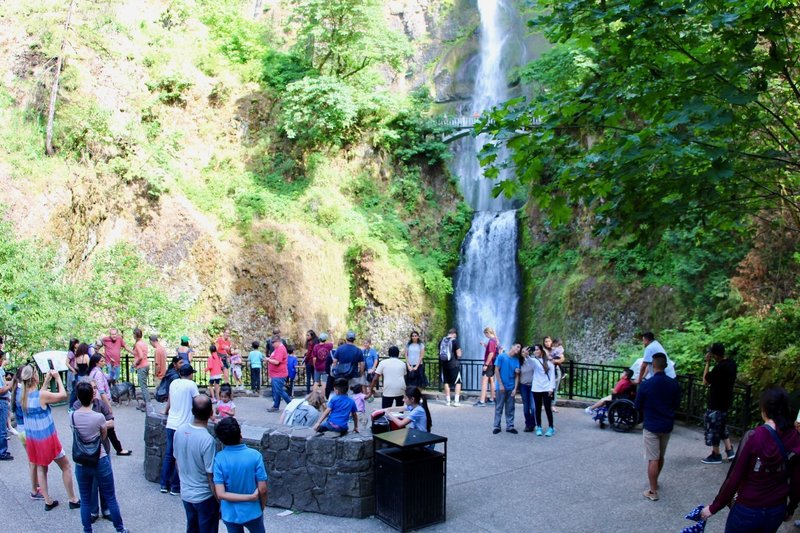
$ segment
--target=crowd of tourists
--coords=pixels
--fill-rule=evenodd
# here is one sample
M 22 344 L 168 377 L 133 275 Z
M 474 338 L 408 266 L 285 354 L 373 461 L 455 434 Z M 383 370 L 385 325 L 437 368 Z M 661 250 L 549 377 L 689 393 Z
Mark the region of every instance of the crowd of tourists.
M 275 329 L 263 345 L 253 340 L 246 358 L 237 350 L 227 329 L 209 346 L 206 358 L 199 358 L 188 337 L 183 337 L 171 360 L 156 334 L 145 344 L 142 330 L 134 329 L 131 351 L 114 328 L 94 343 L 69 340 L 67 384 L 55 369 L 41 374 L 32 364 L 21 365 L 10 379 L 6 379 L 4 345 L 0 345 L 0 461 L 11 461 L 5 432 L 17 433 L 27 453 L 31 500 L 43 501 L 46 512 L 60 505 L 50 494 L 47 474 L 52 462 L 59 466 L 70 509 L 79 509 L 84 532 L 92 531 L 92 524 L 101 517 L 110 520 L 118 533 L 126 531 L 115 491 L 110 449 L 123 458 L 133 452 L 122 447 L 114 429 L 114 391 L 121 383 L 122 350 L 130 352 L 142 399 L 141 410 L 153 409 L 148 386 L 151 357 L 157 382 L 154 399 L 164 405 L 166 436 L 160 492 L 180 496 L 185 510 L 188 531 L 216 531 L 221 518 L 229 531 L 264 532 L 263 511 L 267 498 L 267 474 L 261 454 L 244 446 L 233 397 L 244 390 L 243 374 L 249 367 L 250 389 L 258 394 L 265 379 L 269 380 L 272 404 L 268 412 L 279 412 L 282 423 L 342 434 L 367 431 L 369 417 L 366 406 L 380 391 L 381 409 L 372 412 L 386 417 L 394 427 L 430 432 L 432 420 L 426 397 L 425 344 L 417 331 L 411 333 L 405 347 L 390 346 L 382 359 L 368 338 L 359 344 L 352 330 L 334 345 L 328 334 L 307 331 L 301 353 Z M 800 433 L 800 412 L 793 423 L 786 391 L 773 387 L 759 397 L 763 424 L 745 433 L 736 451 L 727 426 L 738 369 L 719 342 L 708 348 L 702 381 L 710 388 L 704 426 L 709 455 L 701 460 L 706 464 L 731 463 L 730 472 L 712 503 L 697 508 L 696 520 L 706 520 L 729 505 L 726 531 L 774 531 L 793 513 L 800 499 Z M 486 326 L 479 397 L 474 407 L 495 406 L 493 433 L 517 433 L 514 413 L 518 393 L 522 404 L 525 432 L 554 437 L 555 402 L 566 359 L 562 342 L 547 336 L 539 344 L 502 346 L 494 330 Z M 585 409 L 591 415 L 620 398 L 630 398 L 641 420 L 648 486 L 642 495 L 650 501 L 659 501 L 659 480 L 681 395 L 673 364 L 660 342 L 650 332 L 643 334 L 644 356 L 621 374 L 610 395 Z M 461 362 L 465 353 L 453 328 L 439 341 L 437 357 L 445 406 L 462 406 Z M 73 462 L 65 454 L 56 431 L 51 405 L 68 400 Z M 202 359 L 209 377 L 206 392 L 202 394 L 194 378 Z M 306 395 L 294 398 L 295 381 L 302 372 Z M 214 434 L 224 447 L 219 453 L 207 426 L 211 421 L 216 422 Z M 12 408 L 17 428 L 12 431 L 9 413 Z

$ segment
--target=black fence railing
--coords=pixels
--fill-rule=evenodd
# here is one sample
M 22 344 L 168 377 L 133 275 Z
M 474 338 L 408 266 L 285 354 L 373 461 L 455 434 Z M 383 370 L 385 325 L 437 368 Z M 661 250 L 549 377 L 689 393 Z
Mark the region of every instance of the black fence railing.
M 562 377 L 559 389 L 559 399 L 597 400 L 608 395 L 626 367 L 584 363 L 570 361 L 562 366 Z M 678 375 L 677 379 L 681 387 L 681 403 L 677 414 L 680 419 L 693 424 L 703 424 L 707 403 L 708 387 L 703 384 L 702 377 L 691 375 Z M 753 402 L 751 385 L 746 384 L 735 384 L 733 404 L 728 416 L 729 427 L 739 432 L 748 429 L 757 418 L 756 407 Z M 480 391 L 480 379 L 483 363 L 479 360 L 461 360 L 462 391 Z M 442 390 L 438 360 L 426 360 L 426 374 L 431 388 Z
M 562 378 L 559 389 L 560 399 L 596 400 L 608 395 L 625 367 L 569 361 L 562 366 Z M 708 387 L 703 384 L 702 378 L 691 375 L 677 375 L 681 388 L 681 403 L 678 413 L 679 418 L 689 423 L 703 424 L 707 401 Z M 751 386 L 746 384 L 737 384 L 734 389 L 733 405 L 728 416 L 729 427 L 740 432 L 748 428 L 757 418 L 756 407 L 753 402 Z M 483 364 L 481 360 L 461 360 L 462 391 L 469 392 L 479 391 Z M 440 363 L 437 359 L 426 359 L 424 366 L 430 389 L 442 390 Z M 194 379 L 198 386 L 207 386 L 209 376 L 207 366 L 207 356 L 194 356 L 191 363 L 197 372 Z M 132 364 L 132 357 L 127 353 L 122 359 L 121 371 L 123 380 L 136 384 L 136 373 Z M 250 371 L 246 356 L 243 356 L 242 379 L 244 387 L 250 387 Z M 297 374 L 294 387 L 305 386 L 305 366 L 300 362 L 297 366 Z M 157 381 L 154 375 L 155 366 L 151 360 L 148 382 L 148 386 L 155 387 Z M 262 372 L 262 386 L 270 386 L 266 368 Z
M 198 386 L 203 387 L 208 386 L 209 376 L 207 365 L 208 360 L 207 356 L 202 356 L 195 354 L 192 358 L 191 363 L 196 372 L 194 376 L 194 380 Z M 121 355 L 121 380 L 129 382 L 134 384 L 138 387 L 137 373 L 133 365 L 133 357 L 129 354 Z M 251 377 L 250 368 L 247 360 L 247 356 L 243 356 L 242 371 L 242 381 L 244 386 L 249 388 L 251 383 Z M 156 387 L 158 380 L 155 376 L 155 366 L 154 361 L 150 357 L 150 369 L 148 375 L 148 387 Z M 295 380 L 295 386 L 300 383 L 305 384 L 305 367 L 300 361 L 296 367 L 297 373 Z M 262 388 L 269 385 L 269 379 L 267 373 L 266 362 L 264 362 L 262 370 L 261 381 Z M 230 375 L 229 381 L 233 384 L 232 367 L 228 371 Z M 171 355 L 168 359 L 168 365 L 171 360 Z

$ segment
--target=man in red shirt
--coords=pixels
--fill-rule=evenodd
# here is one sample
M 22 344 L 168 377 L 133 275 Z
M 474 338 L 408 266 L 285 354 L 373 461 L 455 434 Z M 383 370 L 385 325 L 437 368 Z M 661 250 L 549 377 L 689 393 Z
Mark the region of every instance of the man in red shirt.
M 229 378 L 229 373 L 230 363 L 229 359 L 231 352 L 230 330 L 226 328 L 221 336 L 218 337 L 215 344 L 217 348 L 218 355 L 221 357 L 223 365 L 223 382 L 230 383 Z
M 125 344 L 124 340 L 116 328 L 110 328 L 107 336 L 100 339 L 103 345 L 105 358 L 110 368 L 109 377 L 112 383 L 115 383 L 120 377 L 121 352 L 124 348 L 128 353 L 133 355 L 133 353 Z
M 626 368 L 620 376 L 620 378 L 613 388 L 610 395 L 603 398 L 591 406 L 586 408 L 585 412 L 590 415 L 595 415 L 594 411 L 602 406 L 606 402 L 610 402 L 615 395 L 618 396 L 623 394 L 627 391 L 629 391 L 634 384 L 632 380 L 633 372 L 630 368 Z
M 277 412 L 282 398 L 287 404 L 292 400 L 285 389 L 286 380 L 288 376 L 288 369 L 287 365 L 288 357 L 288 353 L 279 335 L 275 335 L 272 339 L 273 352 L 266 360 L 268 363 L 268 372 L 271 385 L 273 401 L 273 407 L 267 410 L 270 412 Z
M 148 349 L 147 345 L 143 340 L 143 334 L 140 328 L 135 328 L 133 332 L 135 343 L 133 351 L 134 357 L 134 366 L 136 370 L 137 377 L 137 381 L 141 389 L 142 397 L 145 405 L 136 408 L 146 412 L 146 407 L 150 402 L 148 383 L 149 366 Z

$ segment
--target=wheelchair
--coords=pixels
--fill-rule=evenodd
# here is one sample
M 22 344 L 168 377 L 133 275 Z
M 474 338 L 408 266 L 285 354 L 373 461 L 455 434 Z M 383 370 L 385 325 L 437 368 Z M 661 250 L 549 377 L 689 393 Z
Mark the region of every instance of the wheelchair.
M 613 395 L 611 401 L 607 402 L 596 410 L 593 420 L 597 421 L 603 430 L 608 424 L 614 431 L 621 432 L 627 432 L 643 421 L 641 414 L 634 406 L 634 401 L 636 394 L 636 387 L 634 386 L 624 393 L 620 395 Z

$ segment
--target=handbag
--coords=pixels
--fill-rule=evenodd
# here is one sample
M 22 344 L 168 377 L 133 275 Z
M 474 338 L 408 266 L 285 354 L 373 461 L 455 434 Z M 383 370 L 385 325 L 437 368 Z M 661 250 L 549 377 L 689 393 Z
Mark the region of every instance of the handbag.
M 74 412 L 71 417 L 71 424 L 73 435 L 72 456 L 75 463 L 85 467 L 96 467 L 99 461 L 100 456 L 101 434 L 89 441 L 84 441 L 79 434 L 74 424 Z

